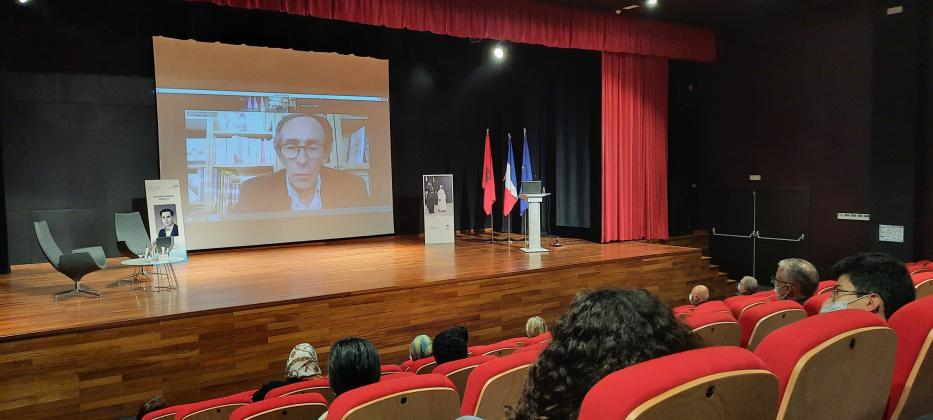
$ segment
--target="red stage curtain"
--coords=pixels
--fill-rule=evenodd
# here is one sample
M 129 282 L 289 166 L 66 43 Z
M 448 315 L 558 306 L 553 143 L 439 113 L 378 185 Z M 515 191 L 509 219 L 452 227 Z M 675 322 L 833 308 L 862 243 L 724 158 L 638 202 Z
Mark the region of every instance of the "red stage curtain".
M 712 30 L 650 20 L 629 18 L 525 0 L 231 0 L 188 0 L 207 2 L 219 5 L 250 9 L 258 9 L 375 25 L 469 38 L 487 38 L 554 47 L 594 50 L 698 61 L 713 61 L 716 55 L 715 36 Z
M 668 239 L 667 171 L 668 63 L 667 59 L 624 54 L 602 53 L 602 241 L 649 239 Z

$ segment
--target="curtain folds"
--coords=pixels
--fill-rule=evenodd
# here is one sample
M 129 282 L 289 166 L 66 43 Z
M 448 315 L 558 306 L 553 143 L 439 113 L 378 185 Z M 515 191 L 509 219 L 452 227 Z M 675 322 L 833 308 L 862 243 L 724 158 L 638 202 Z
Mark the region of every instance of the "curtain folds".
M 716 53 L 715 35 L 712 30 L 651 20 L 630 18 L 523 0 L 307 0 L 189 0 L 239 8 L 268 10 L 300 15 L 339 20 L 467 38 L 486 38 L 563 48 L 570 48 L 623 53 L 696 61 L 714 61 Z
M 668 239 L 667 161 L 668 63 L 667 59 L 624 54 L 602 53 L 602 242 L 645 239 Z

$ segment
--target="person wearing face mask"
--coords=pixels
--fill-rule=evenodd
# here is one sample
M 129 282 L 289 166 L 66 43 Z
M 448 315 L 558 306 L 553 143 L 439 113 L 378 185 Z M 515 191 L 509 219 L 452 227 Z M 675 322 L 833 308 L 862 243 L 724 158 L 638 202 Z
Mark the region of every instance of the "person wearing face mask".
M 688 296 L 688 300 L 692 305 L 696 306 L 707 301 L 709 298 L 709 289 L 703 285 L 699 285 L 694 287 Z
M 876 314 L 886 319 L 901 307 L 917 298 L 909 273 L 903 263 L 884 253 L 860 253 L 842 259 L 832 267 L 837 280 L 831 296 L 823 305 L 821 313 L 845 309 L 862 309 Z
M 737 283 L 737 295 L 751 295 L 757 292 L 758 286 L 758 281 L 753 277 L 749 276 L 745 276 Z
M 817 270 L 813 264 L 806 260 L 799 258 L 789 258 L 780 261 L 775 275 L 772 279 L 776 296 L 780 300 L 792 300 L 802 304 L 815 293 L 819 282 L 819 275 Z

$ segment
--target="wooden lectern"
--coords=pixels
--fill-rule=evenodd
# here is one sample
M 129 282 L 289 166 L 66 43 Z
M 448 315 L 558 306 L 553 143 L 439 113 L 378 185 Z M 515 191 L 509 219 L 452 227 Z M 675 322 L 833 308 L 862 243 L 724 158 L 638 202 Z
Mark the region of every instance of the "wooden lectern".
M 526 248 L 520 248 L 523 252 L 530 253 L 549 252 L 549 250 L 542 247 L 540 230 L 541 224 L 540 220 L 541 206 L 544 197 L 550 196 L 550 193 L 539 193 L 537 194 L 522 194 L 521 198 L 526 200 L 528 203 L 527 215 L 528 219 L 528 236 L 529 246 Z

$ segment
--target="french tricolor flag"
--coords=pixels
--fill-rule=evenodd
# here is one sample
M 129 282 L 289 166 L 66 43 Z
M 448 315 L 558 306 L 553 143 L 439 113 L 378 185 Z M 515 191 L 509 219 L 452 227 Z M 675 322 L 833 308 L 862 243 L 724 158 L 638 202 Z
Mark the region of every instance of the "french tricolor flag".
M 508 136 L 508 159 L 506 167 L 506 172 L 504 180 L 503 214 L 506 216 L 510 214 L 518 200 L 518 193 L 514 160 L 511 137 L 510 133 Z

